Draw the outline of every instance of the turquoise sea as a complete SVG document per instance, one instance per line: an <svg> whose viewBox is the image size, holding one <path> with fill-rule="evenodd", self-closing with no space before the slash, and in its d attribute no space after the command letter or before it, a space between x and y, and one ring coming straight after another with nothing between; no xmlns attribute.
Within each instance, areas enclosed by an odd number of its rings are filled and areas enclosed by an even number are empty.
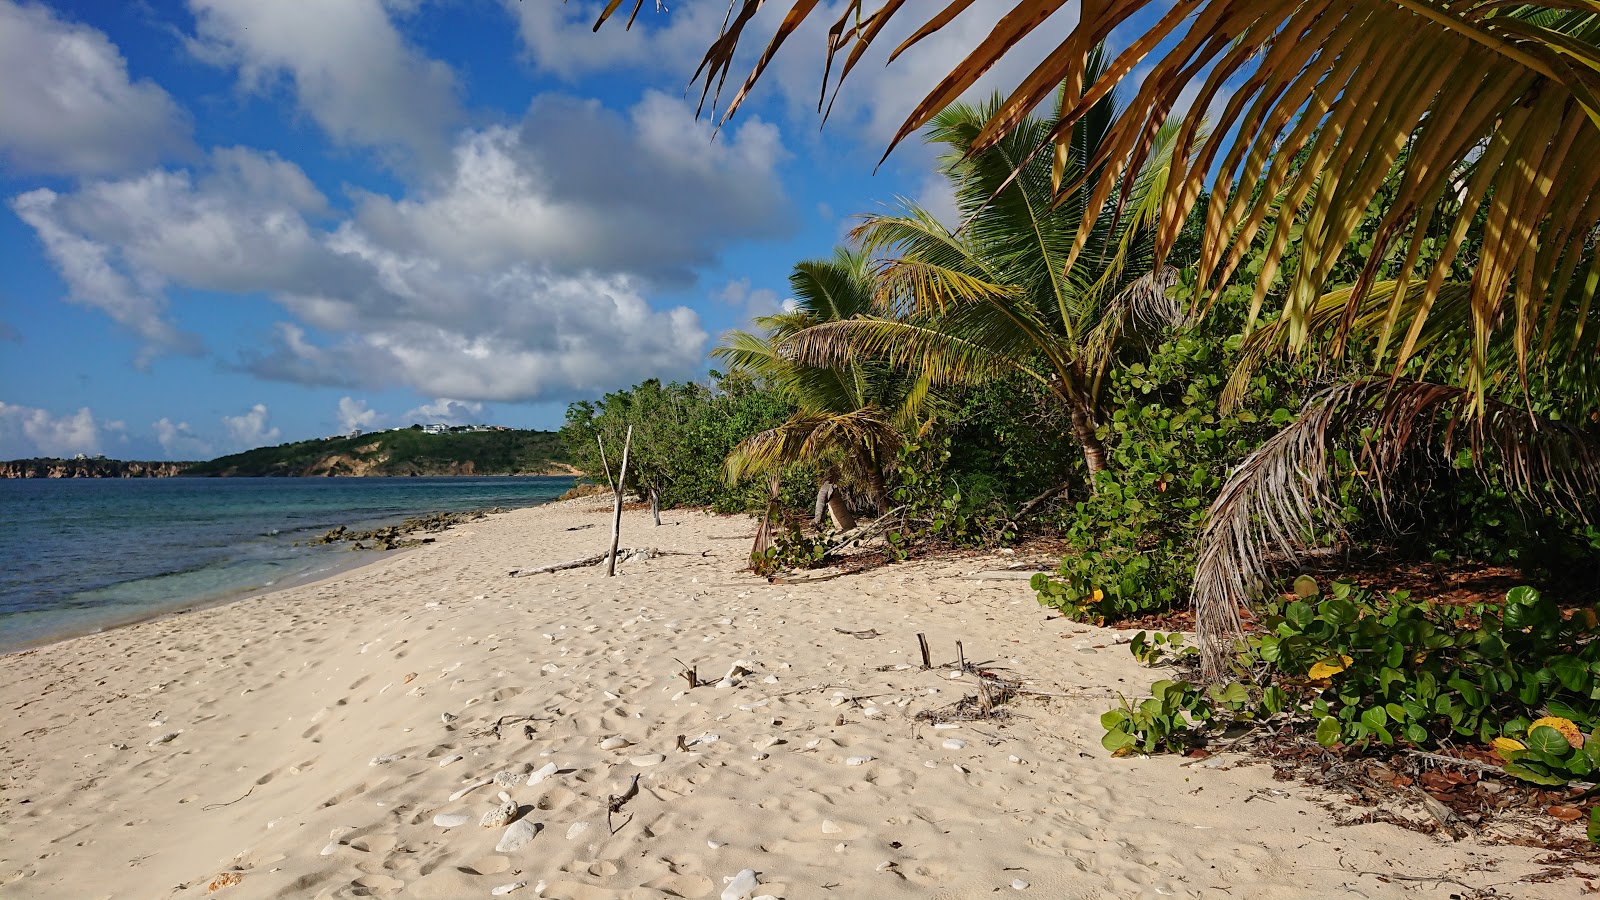
<svg viewBox="0 0 1600 900"><path fill-rule="evenodd" d="M352 552L347 545L295 546L338 525L366 528L432 512L536 505L556 498L575 482L568 476L458 478L0 479L0 652L316 578L352 563L377 558L377 552Z"/></svg>

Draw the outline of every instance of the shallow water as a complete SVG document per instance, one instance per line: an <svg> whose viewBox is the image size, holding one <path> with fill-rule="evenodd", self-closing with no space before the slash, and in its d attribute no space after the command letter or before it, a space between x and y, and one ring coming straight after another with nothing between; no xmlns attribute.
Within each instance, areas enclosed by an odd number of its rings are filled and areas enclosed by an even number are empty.
<svg viewBox="0 0 1600 900"><path fill-rule="evenodd" d="M431 512L537 505L557 497L574 483L569 476L468 478L0 479L0 651L100 628L322 575L372 555L348 551L348 545L294 546L337 525L367 526Z"/></svg>

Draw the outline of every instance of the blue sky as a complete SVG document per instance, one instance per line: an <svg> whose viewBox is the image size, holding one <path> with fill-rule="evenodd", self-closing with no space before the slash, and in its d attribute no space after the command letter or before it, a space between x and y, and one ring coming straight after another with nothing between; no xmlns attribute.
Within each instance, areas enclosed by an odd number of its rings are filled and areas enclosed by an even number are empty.
<svg viewBox="0 0 1600 900"><path fill-rule="evenodd" d="M981 0L941 34L890 67L863 62L824 131L815 113L826 13L794 38L749 102L715 140L683 89L726 9L726 0L677 0L666 13L644 9L633 31L589 32L598 3L552 0L158 0L0 3L0 458L92 452L123 458L201 458L267 443L422 421L485 422L522 427L559 427L566 403L653 377L698 379L719 334L781 304L793 262L828 253L855 215L911 196L938 208L948 200L926 147L907 145L872 173L888 137L932 82L983 36L1007 3ZM1016 84L1033 47L994 70L978 90ZM1074 21L1070 7L1030 42L1058 41Z"/></svg>

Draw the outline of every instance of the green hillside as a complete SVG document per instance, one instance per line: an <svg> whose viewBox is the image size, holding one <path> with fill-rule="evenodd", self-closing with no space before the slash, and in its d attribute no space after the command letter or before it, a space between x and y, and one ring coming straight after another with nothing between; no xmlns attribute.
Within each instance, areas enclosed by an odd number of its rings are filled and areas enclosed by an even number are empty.
<svg viewBox="0 0 1600 900"><path fill-rule="evenodd" d="M556 432L529 430L496 430L430 434L416 428L364 434L354 437L325 438L259 448L196 464L181 474L197 476L395 476L560 474L570 471L567 452Z"/></svg>

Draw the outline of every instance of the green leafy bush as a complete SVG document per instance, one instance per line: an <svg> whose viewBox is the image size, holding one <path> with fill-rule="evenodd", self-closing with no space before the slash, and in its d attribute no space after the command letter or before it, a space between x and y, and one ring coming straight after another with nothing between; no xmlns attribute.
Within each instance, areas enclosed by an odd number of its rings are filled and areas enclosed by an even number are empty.
<svg viewBox="0 0 1600 900"><path fill-rule="evenodd" d="M771 544L763 551L753 552L751 556L751 568L757 575L768 576L785 569L804 569L815 568L823 564L829 544L827 533L812 536L791 522L778 530Z"/></svg>
<svg viewBox="0 0 1600 900"><path fill-rule="evenodd" d="M1080 620L1110 620L1171 609L1186 600L1195 562L1195 545L1206 509L1231 468L1291 417L1295 400L1278 371L1254 379L1249 405L1231 414L1218 413L1218 402L1239 339L1225 339L1205 324L1171 334L1151 351L1146 361L1112 369L1104 406L1113 411L1099 433L1106 447L1110 468L1098 474L1093 493L1076 500L1064 522L1064 537L1074 550L1061 560L1057 578L1035 579L1039 601Z"/></svg>

